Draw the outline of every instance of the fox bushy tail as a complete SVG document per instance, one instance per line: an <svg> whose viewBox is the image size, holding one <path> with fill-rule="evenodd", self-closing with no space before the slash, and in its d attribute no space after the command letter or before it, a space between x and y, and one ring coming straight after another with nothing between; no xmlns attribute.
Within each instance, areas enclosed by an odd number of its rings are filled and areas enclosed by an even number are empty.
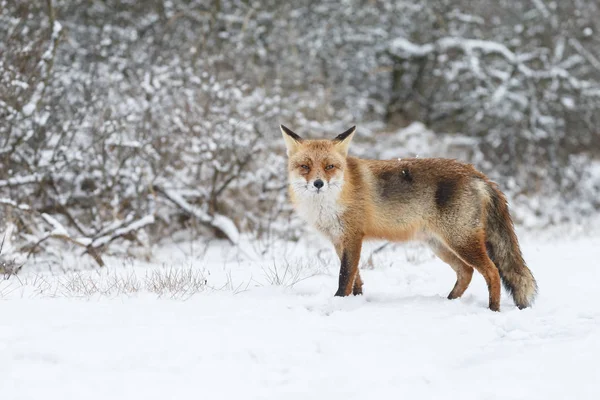
<svg viewBox="0 0 600 400"><path fill-rule="evenodd" d="M494 183L490 183L488 189L490 200L487 212L486 237L486 244L488 255L497 267L504 287L512 296L517 306L521 309L531 306L538 291L537 283L523 259L505 196Z"/></svg>

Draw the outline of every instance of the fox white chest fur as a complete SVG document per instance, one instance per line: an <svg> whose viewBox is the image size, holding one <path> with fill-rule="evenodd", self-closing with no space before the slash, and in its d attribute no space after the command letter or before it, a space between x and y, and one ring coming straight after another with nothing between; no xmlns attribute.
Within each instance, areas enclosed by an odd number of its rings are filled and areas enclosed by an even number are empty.
<svg viewBox="0 0 600 400"><path fill-rule="evenodd" d="M313 190L307 190L305 186L308 184L303 180L298 182L292 182L292 189L295 195L295 207L300 217L320 232L331 239L336 239L340 237L343 231L342 215L344 211L344 207L339 202L339 197L341 190L341 183L333 182L327 184L323 191L317 193Z"/></svg>

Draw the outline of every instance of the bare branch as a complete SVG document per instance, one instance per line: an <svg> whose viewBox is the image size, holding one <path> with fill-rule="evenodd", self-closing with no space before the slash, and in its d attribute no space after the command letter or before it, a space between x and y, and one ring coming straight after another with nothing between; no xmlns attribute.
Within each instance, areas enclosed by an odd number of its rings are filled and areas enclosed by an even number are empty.
<svg viewBox="0 0 600 400"><path fill-rule="evenodd" d="M237 244L239 240L239 232L233 221L223 215L217 214L212 216L206 213L197 207L190 204L178 194L174 192L155 185L153 189L175 204L181 209L190 215L194 217L200 222L218 231L233 244Z"/></svg>
<svg viewBox="0 0 600 400"><path fill-rule="evenodd" d="M33 174L26 176L21 176L10 178L6 180L0 180L0 188L10 186L15 186L31 184L38 183L42 181L43 175L39 174Z"/></svg>

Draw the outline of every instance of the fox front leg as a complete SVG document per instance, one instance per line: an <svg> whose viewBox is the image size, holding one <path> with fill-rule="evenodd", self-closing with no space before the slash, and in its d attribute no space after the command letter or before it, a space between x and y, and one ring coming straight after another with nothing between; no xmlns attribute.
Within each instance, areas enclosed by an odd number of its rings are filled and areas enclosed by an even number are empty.
<svg viewBox="0 0 600 400"><path fill-rule="evenodd" d="M360 240L344 240L341 245L336 245L336 251L340 259L339 285L335 296L349 296L351 293L355 295L362 294L362 281L359 274L358 268L362 244L362 239Z"/></svg>

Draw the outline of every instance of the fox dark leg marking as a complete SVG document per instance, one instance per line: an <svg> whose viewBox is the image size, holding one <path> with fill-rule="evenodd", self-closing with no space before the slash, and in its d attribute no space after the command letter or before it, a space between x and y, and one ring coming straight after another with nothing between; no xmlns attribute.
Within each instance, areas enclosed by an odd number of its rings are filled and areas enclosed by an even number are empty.
<svg viewBox="0 0 600 400"><path fill-rule="evenodd" d="M483 275L488 287L489 295L489 308L494 311L500 311L500 305L501 283L499 272L495 265L489 257L487 253L484 240L480 238L475 237L463 244L457 246L453 246L453 250L457 253L460 258L470 265Z"/></svg>
<svg viewBox="0 0 600 400"><path fill-rule="evenodd" d="M360 272L361 271L357 270L352 292L353 295L360 295L364 294L362 292L363 282L360 276ZM347 260L348 259L344 260L344 251L341 244L337 243L335 246L336 252L339 258L340 258L340 262L344 264L344 265L347 264Z"/></svg>
<svg viewBox="0 0 600 400"><path fill-rule="evenodd" d="M348 296L353 292L358 274L358 267L362 242L362 240L358 241L359 242L354 241L345 245L342 253L339 277L339 285L335 296ZM362 280L358 279L360 291L362 289Z"/></svg>
<svg viewBox="0 0 600 400"><path fill-rule="evenodd" d="M438 208L442 208L446 207L454 196L457 188L457 181L453 180L442 180L438 182L438 183L435 195L436 204Z"/></svg>
<svg viewBox="0 0 600 400"><path fill-rule="evenodd" d="M342 255L339 276L339 283L337 293L336 291L335 296L346 296L345 292L345 288L349 285L350 273L350 269L348 260L348 256L345 250Z"/></svg>

